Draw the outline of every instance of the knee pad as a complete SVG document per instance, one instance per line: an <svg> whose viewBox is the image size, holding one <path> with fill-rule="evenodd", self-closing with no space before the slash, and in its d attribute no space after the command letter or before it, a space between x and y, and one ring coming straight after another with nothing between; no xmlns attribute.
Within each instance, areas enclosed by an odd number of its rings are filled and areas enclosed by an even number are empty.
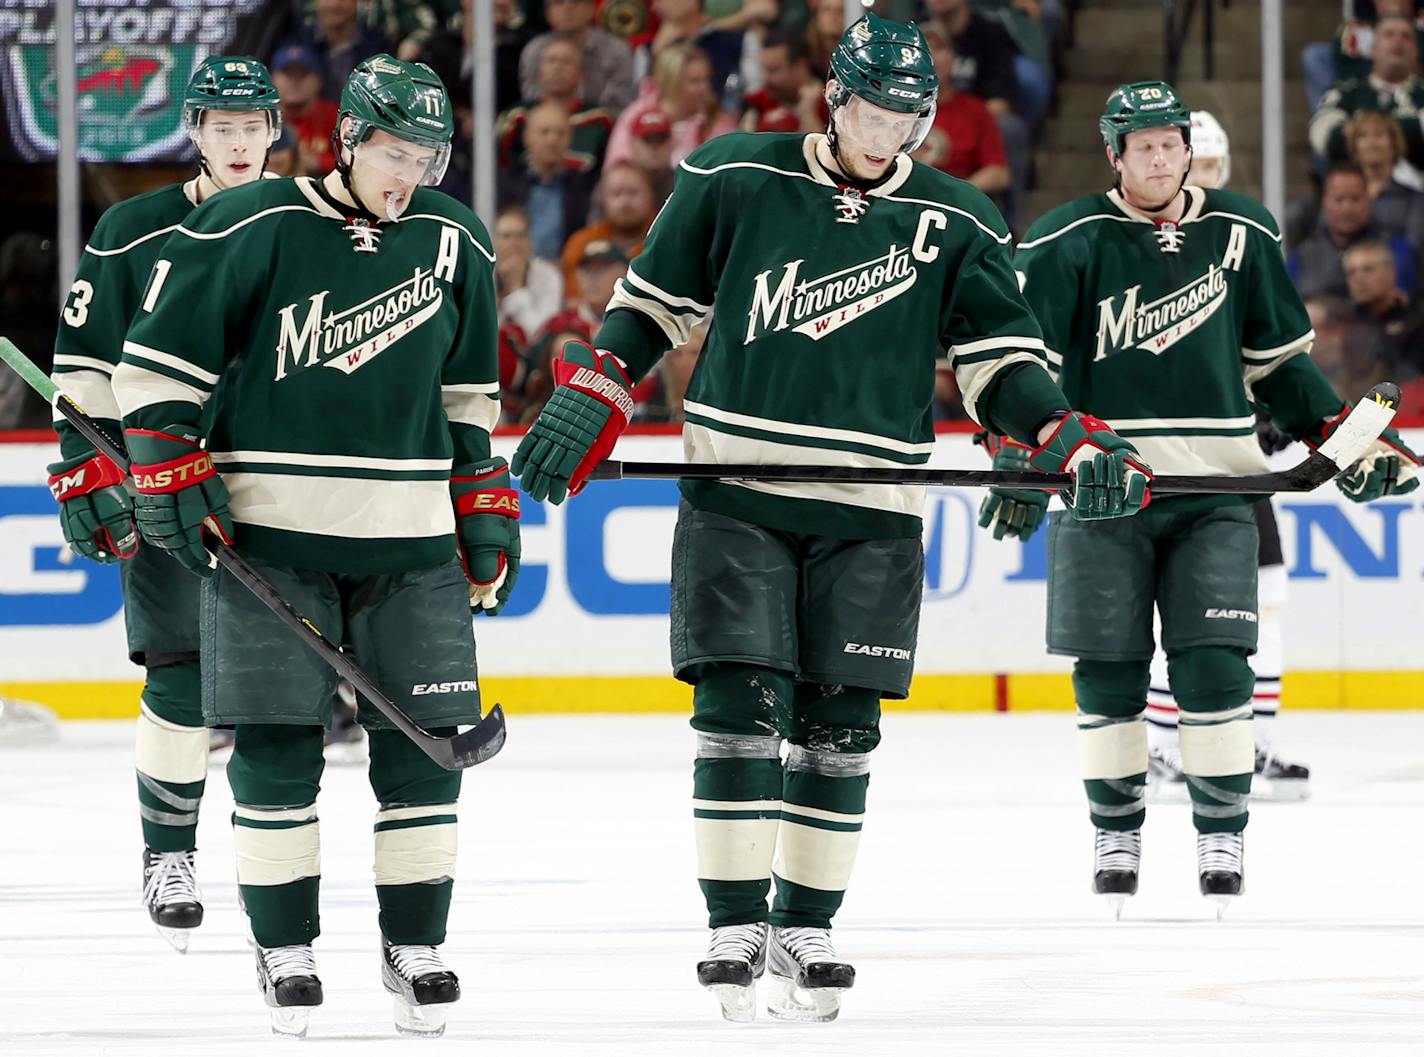
<svg viewBox="0 0 1424 1057"><path fill-rule="evenodd" d="M831 763L832 758L867 754L879 744L880 690L839 684L833 685L810 683L797 687L788 737L798 749L796 758L805 761L807 752L825 754L829 766L845 766ZM794 766L797 771L807 767Z"/></svg>
<svg viewBox="0 0 1424 1057"><path fill-rule="evenodd" d="M795 683L790 673L753 665L719 664L707 665L695 688L693 726L699 733L699 756L763 758L768 754L778 755L783 726L795 694Z"/></svg>
<svg viewBox="0 0 1424 1057"><path fill-rule="evenodd" d="M1080 659L1074 664L1073 683L1078 712L1080 772L1088 780L1119 780L1142 774L1147 768L1147 741L1144 714L1150 678L1150 660L1130 661L1109 661Z"/></svg>
<svg viewBox="0 0 1424 1057"><path fill-rule="evenodd" d="M192 658L148 668L142 695L142 701L152 716L167 723L188 728L204 728L201 701L201 674L199 660Z"/></svg>
<svg viewBox="0 0 1424 1057"><path fill-rule="evenodd" d="M1189 775L1208 777L1248 774L1254 770L1254 741L1251 723L1254 679L1245 650L1240 647L1192 647L1169 655L1168 662L1171 682L1179 703L1179 736L1184 771Z"/></svg>

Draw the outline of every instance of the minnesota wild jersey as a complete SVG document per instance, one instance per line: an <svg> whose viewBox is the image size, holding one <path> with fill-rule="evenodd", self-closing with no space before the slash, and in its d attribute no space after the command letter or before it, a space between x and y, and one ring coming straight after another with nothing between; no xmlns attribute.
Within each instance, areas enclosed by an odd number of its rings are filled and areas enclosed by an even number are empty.
<svg viewBox="0 0 1424 1057"><path fill-rule="evenodd" d="M75 279L62 312L55 347L53 381L117 438L119 414L110 383L121 357L124 338L154 263L170 235L195 208L197 186L196 180L172 185L122 201L105 211L84 250ZM65 459L89 454L93 447L58 413L55 422Z"/></svg>
<svg viewBox="0 0 1424 1057"><path fill-rule="evenodd" d="M323 571L368 574L435 566L455 555L453 514L447 484L453 468L487 459L499 408L493 256L485 229L468 209L436 191L417 190L399 223L354 215L309 178L260 182L224 192L198 208L175 232L157 260L124 346L113 386L126 428L198 431L207 403L214 401L205 444L229 491L238 547L274 563Z"/></svg>
<svg viewBox="0 0 1424 1057"><path fill-rule="evenodd" d="M694 326L711 316L711 327L685 397L684 452L693 461L893 467L923 464L932 452L935 361L949 354L966 410L986 426L1022 436L1067 403L1048 377L1043 337L1019 290L1008 253L1009 235L993 203L971 186L901 155L880 185L864 191L836 183L824 135L733 133L704 144L679 166L674 191L650 230L645 246L617 287L596 345L628 359L635 376L652 365L638 353L640 331L653 334L655 351L685 342ZM919 534L923 488L684 481L683 493L692 505L765 526L849 538L904 537Z"/></svg>
<svg viewBox="0 0 1424 1057"><path fill-rule="evenodd" d="M1074 408L1099 416L1135 445L1156 473L1240 475L1264 471L1266 462L1255 437L1254 401L1265 404L1295 437L1341 406L1307 356L1314 336L1303 304L1286 271L1275 221L1261 205L1237 193L1187 186L1185 211L1178 222L1157 222L1129 206L1116 191L1084 197L1049 212L1030 228L1014 256L1027 298L1042 324L1050 365Z"/></svg>

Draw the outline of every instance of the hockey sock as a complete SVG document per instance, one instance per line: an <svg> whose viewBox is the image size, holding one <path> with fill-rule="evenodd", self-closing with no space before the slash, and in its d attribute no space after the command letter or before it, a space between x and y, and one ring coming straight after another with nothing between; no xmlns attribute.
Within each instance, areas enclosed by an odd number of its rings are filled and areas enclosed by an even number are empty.
<svg viewBox="0 0 1424 1057"><path fill-rule="evenodd" d="M374 868L381 934L393 944L438 945L444 943L457 853L457 807L462 771L446 771L428 759L402 732L391 730L370 731L370 780L380 806L374 824ZM454 736L456 727L431 730L438 737Z"/></svg>
<svg viewBox="0 0 1424 1057"><path fill-rule="evenodd" d="M697 732L697 757L694 764L693 818L698 860L698 877L708 910L710 928L765 921L782 799L781 725L792 700L794 684L790 673L741 664L714 664L706 667L695 688L693 725Z"/></svg>
<svg viewBox="0 0 1424 1057"><path fill-rule="evenodd" d="M206 780L209 734L202 724L199 661L195 658L148 669L134 741L140 817L145 846L162 853L195 849L198 814Z"/></svg>
<svg viewBox="0 0 1424 1057"><path fill-rule="evenodd" d="M1198 832L1240 832L1248 822L1247 804L1254 765L1251 694L1254 681L1244 648L1205 646L1168 653L1171 682L1178 700L1182 764L1193 806L1193 820Z"/></svg>
<svg viewBox="0 0 1424 1057"><path fill-rule="evenodd" d="M315 801L323 768L323 728L317 726L238 724L227 772L235 803L233 819L239 890L256 941L262 948L309 943L319 934L320 837Z"/></svg>
<svg viewBox="0 0 1424 1057"><path fill-rule="evenodd" d="M770 921L779 926L829 927L845 896L860 842L868 788L870 751L879 743L879 692L865 688L804 684L797 689L784 782L781 821L773 867L776 889Z"/></svg>
<svg viewBox="0 0 1424 1057"><path fill-rule="evenodd" d="M1072 679L1076 699L1080 766L1092 821L1097 828L1118 831L1138 830L1144 822L1147 761L1147 741L1143 714L1150 661L1109 661L1081 659L1076 660Z"/></svg>
<svg viewBox="0 0 1424 1057"><path fill-rule="evenodd" d="M1276 719L1280 704L1283 661L1282 611L1286 592L1286 571L1283 565L1262 566L1258 572L1259 598L1258 649L1249 660L1255 677L1253 697L1253 722L1255 743L1258 749L1267 753L1271 752Z"/></svg>

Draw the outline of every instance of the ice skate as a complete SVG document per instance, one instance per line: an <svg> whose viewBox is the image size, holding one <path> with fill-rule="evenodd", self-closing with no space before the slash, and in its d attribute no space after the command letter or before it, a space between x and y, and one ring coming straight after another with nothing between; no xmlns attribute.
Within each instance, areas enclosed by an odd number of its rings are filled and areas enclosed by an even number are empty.
<svg viewBox="0 0 1424 1057"><path fill-rule="evenodd" d="M1309 786L1310 770L1305 765L1284 760L1274 750L1258 746L1256 750L1252 795L1259 800L1288 802L1308 799L1310 792Z"/></svg>
<svg viewBox="0 0 1424 1057"><path fill-rule="evenodd" d="M719 1001L725 1019L736 1022L749 1022L755 1020L756 1006L755 982L765 971L769 927L765 922L717 927L712 930L706 959L697 964L698 982L713 993Z"/></svg>
<svg viewBox="0 0 1424 1057"><path fill-rule="evenodd" d="M1204 833L1197 836L1197 855L1201 894L1217 904L1217 917L1220 921L1231 901L1244 893L1244 837L1242 833Z"/></svg>
<svg viewBox="0 0 1424 1057"><path fill-rule="evenodd" d="M1148 758L1148 799L1154 802L1184 802L1190 799L1179 753L1151 745Z"/></svg>
<svg viewBox="0 0 1424 1057"><path fill-rule="evenodd" d="M1092 887L1094 893L1104 896L1113 912L1115 920L1120 920L1125 900L1137 892L1141 855L1141 830L1113 831L1098 828L1095 833L1093 878Z"/></svg>
<svg viewBox="0 0 1424 1057"><path fill-rule="evenodd" d="M776 1019L822 1022L835 1020L840 1010L842 994L854 985L855 969L850 965L838 959L827 927L778 927L771 928L768 952L770 983L768 1011Z"/></svg>
<svg viewBox="0 0 1424 1057"><path fill-rule="evenodd" d="M196 879L194 851L158 852L145 848L143 854L143 901L160 936L180 953L187 953L192 930L202 924L204 912Z"/></svg>
<svg viewBox="0 0 1424 1057"><path fill-rule="evenodd" d="M400 945L382 941L382 981L385 989L394 996L394 1016L396 1029L400 1034L429 1037L441 1036L445 1031L447 1007L460 998L460 987L456 975L443 962L436 947L428 945Z"/></svg>
<svg viewBox="0 0 1424 1057"><path fill-rule="evenodd" d="M259 987L269 1008L273 1034L303 1039L307 1033L311 1007L320 1006L323 1001L322 985L317 977L313 952L310 943L269 948L254 945Z"/></svg>

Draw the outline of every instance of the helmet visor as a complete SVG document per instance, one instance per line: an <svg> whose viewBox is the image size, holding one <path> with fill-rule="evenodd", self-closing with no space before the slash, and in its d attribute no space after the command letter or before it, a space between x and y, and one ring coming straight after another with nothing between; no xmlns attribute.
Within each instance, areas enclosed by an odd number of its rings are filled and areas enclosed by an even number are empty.
<svg viewBox="0 0 1424 1057"><path fill-rule="evenodd" d="M353 166L358 163L403 183L418 186L431 186L439 184L445 173L450 155L450 145L443 143L422 143L401 138L379 130L373 130L371 135L357 143L352 152Z"/></svg>
<svg viewBox="0 0 1424 1057"><path fill-rule="evenodd" d="M932 102L926 112L917 115L894 111L878 106L852 93L844 105L836 108L833 115L837 134L867 154L879 157L890 157L902 152L913 152L923 141L933 123L935 108Z"/></svg>
<svg viewBox="0 0 1424 1057"><path fill-rule="evenodd" d="M280 116L277 112L250 111L203 110L196 112L190 123L190 136L195 144L205 155L210 152L246 150L262 156L280 135Z"/></svg>

